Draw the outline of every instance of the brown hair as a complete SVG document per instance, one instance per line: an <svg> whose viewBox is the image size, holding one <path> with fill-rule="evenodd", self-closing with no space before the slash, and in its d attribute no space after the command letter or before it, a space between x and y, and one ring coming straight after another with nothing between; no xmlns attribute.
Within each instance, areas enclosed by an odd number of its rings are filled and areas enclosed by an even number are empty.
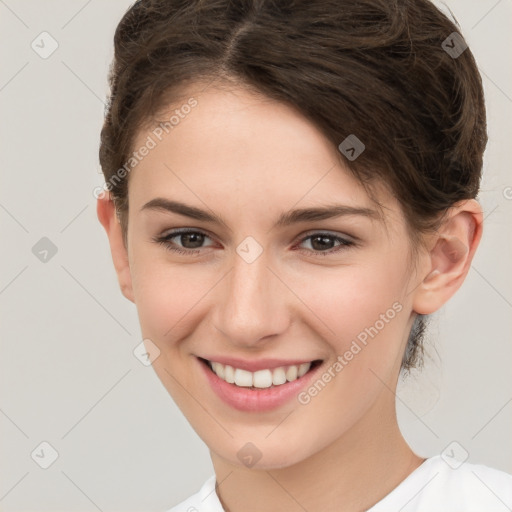
<svg viewBox="0 0 512 512"><path fill-rule="evenodd" d="M135 137L141 129L169 104L184 84L219 78L248 87L268 97L293 106L310 119L336 147L350 135L355 135L366 147L355 160L348 158L344 163L362 183L380 182L386 184L401 204L413 239L420 233L437 228L444 212L458 201L476 197L480 183L483 154L487 139L484 101L481 79L473 56L457 32L457 27L428 0L138 0L127 11L117 27L114 38L115 52L109 75L111 92L101 133L100 162L120 219L126 244L128 201L128 179L112 179L130 158ZM401 367L408 370L419 363L426 323L424 316L416 317Z"/></svg>

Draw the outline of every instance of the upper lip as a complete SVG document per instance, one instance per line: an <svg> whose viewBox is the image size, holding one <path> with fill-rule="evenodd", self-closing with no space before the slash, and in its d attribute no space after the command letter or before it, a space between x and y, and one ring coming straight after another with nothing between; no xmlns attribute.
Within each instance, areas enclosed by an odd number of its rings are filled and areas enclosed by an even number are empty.
<svg viewBox="0 0 512 512"><path fill-rule="evenodd" d="M256 360L247 360L233 357L211 356L211 357L202 357L210 362L215 362L252 372L265 369L272 369L285 366L298 365L305 363L310 363L319 359L284 359L268 358Z"/></svg>

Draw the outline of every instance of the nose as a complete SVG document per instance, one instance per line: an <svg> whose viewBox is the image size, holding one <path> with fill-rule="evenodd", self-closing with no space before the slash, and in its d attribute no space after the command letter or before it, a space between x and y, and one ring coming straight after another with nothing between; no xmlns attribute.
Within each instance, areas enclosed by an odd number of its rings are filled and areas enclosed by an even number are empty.
<svg viewBox="0 0 512 512"><path fill-rule="evenodd" d="M261 348L262 344L274 339L278 335L286 330L290 321L290 312L287 307L287 302L290 298L286 287L277 276L277 272L270 267L265 251L256 260L249 263L237 254L234 254L233 268L222 281L220 292L216 297L217 304L214 309L213 324L227 339L231 344L244 348Z"/></svg>

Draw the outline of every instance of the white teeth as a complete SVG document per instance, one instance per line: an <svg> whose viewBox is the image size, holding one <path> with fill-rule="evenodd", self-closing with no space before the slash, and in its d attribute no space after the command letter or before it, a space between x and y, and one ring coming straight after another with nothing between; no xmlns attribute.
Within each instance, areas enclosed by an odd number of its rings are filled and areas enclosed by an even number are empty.
<svg viewBox="0 0 512 512"><path fill-rule="evenodd" d="M285 370L282 366L278 368L274 369L272 373L272 381L273 385L279 385L283 384L287 381L286 377Z"/></svg>
<svg viewBox="0 0 512 512"><path fill-rule="evenodd" d="M266 388L271 387L273 383L272 372L268 369L260 370L253 373L253 386L259 388Z"/></svg>
<svg viewBox="0 0 512 512"><path fill-rule="evenodd" d="M310 369L311 363L303 363L299 366L298 371L298 377L301 377Z"/></svg>
<svg viewBox="0 0 512 512"><path fill-rule="evenodd" d="M216 362L212 362L212 366L214 371L220 378L224 379L225 377L224 365L221 364Z"/></svg>
<svg viewBox="0 0 512 512"><path fill-rule="evenodd" d="M222 377L217 373L218 376L224 380L229 383L233 383L235 382L234 375L234 369L233 367L229 365L225 365L224 370L224 377ZM216 364L223 366L220 362Z"/></svg>
<svg viewBox="0 0 512 512"><path fill-rule="evenodd" d="M268 388L272 386L278 386L295 380L301 377L307 373L311 366L311 362L270 369L260 370L253 372L237 368L217 362L210 362L212 369L217 376L229 383L242 387Z"/></svg>
<svg viewBox="0 0 512 512"><path fill-rule="evenodd" d="M293 366L289 366L286 372L286 378L288 381L292 381L297 379L298 373L298 367L294 365Z"/></svg>
<svg viewBox="0 0 512 512"><path fill-rule="evenodd" d="M237 386L244 387L252 387L253 383L253 375L251 372L236 368L234 374L234 381Z"/></svg>

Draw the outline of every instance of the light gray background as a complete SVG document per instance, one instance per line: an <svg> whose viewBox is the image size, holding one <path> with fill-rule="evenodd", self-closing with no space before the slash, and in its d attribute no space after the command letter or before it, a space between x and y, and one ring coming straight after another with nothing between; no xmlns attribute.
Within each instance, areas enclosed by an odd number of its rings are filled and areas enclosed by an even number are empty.
<svg viewBox="0 0 512 512"><path fill-rule="evenodd" d="M1 269L0 284L1 365L0 424L1 436L0 511L145 511L166 509L196 491L213 471L207 449L179 412L151 368L143 366L131 353L141 340L135 306L120 293L105 233L96 218L93 188L103 183L97 156L114 30L130 2L126 0L0 0L0 172ZM511 338L512 278L511 263L512 177L510 171L512 99L511 34L512 0L451 0L446 3L453 10L478 61L487 94L490 143L485 158L485 177L480 198L486 214L484 237L467 280L455 298L437 316L430 332L436 347L425 371L400 387L397 399L400 423L407 440L418 453L428 456L440 452L456 440L469 454L469 461L483 463L512 473L512 405ZM43 30L49 32L60 46L48 59L42 59L30 46ZM60 454L56 461L45 471L29 455L45 440ZM47 237L57 246L58 253L43 264L31 251L40 238Z"/></svg>

